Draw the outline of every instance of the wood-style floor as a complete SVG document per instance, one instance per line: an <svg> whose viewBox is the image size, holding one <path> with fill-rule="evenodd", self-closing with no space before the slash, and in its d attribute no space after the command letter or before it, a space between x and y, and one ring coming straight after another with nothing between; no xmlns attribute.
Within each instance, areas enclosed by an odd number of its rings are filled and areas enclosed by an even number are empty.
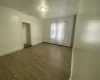
<svg viewBox="0 0 100 80"><path fill-rule="evenodd" d="M0 57L0 80L69 80L70 75L71 61L71 48L69 48L61 46L54 45L52 44L43 43L41 44L27 48L24 49L8 55Z"/></svg>

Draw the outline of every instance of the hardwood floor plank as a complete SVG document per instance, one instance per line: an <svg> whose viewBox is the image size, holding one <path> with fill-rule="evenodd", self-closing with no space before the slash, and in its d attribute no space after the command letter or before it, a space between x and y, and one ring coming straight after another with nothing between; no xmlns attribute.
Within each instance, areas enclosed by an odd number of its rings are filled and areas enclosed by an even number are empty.
<svg viewBox="0 0 100 80"><path fill-rule="evenodd" d="M0 58L0 80L69 80L70 74L71 63L72 49L67 47L59 46L51 44L45 43L40 44L35 46L29 47L31 48L26 48L22 50L18 51L14 53L8 54L10 55L2 56Z"/></svg>

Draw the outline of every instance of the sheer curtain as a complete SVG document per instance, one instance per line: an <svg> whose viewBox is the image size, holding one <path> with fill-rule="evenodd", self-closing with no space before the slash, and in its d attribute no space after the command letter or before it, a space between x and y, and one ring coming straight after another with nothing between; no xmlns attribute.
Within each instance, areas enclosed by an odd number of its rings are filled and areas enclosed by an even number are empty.
<svg viewBox="0 0 100 80"><path fill-rule="evenodd" d="M65 34L64 33L65 26L66 22L59 22L55 23L52 23L50 28L51 28L50 38L53 43L58 44L62 44L62 43L64 39Z"/></svg>

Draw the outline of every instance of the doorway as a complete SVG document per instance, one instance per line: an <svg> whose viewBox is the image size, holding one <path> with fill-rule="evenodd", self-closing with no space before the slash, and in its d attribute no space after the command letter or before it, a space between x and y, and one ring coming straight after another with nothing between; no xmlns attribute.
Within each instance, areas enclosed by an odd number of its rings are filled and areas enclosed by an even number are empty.
<svg viewBox="0 0 100 80"><path fill-rule="evenodd" d="M32 46L31 43L31 33L30 24L28 23L22 22L23 32L23 40L24 48L28 48L28 47Z"/></svg>

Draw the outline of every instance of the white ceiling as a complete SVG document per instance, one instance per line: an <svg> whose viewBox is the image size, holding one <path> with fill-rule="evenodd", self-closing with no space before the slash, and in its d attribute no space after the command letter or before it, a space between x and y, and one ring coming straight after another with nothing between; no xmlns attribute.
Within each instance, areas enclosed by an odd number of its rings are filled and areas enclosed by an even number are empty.
<svg viewBox="0 0 100 80"><path fill-rule="evenodd" d="M42 17L46 18L49 18L62 17L75 14L77 13L77 8L79 0L0 0L0 5L12 8L28 14L31 15L35 16L39 18L44 18ZM46 7L47 11L47 12L44 13L44 15L43 17L43 12L40 11L41 7Z"/></svg>

